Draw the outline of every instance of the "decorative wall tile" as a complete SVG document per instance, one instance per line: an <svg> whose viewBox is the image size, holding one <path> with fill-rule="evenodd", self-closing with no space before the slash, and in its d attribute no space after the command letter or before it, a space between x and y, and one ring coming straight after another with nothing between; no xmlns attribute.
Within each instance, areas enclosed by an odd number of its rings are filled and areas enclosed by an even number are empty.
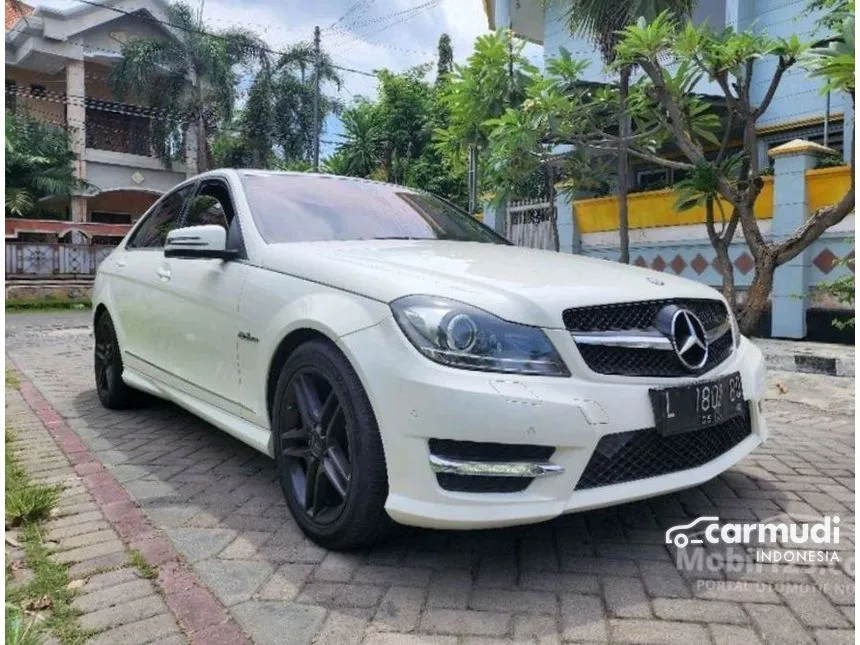
<svg viewBox="0 0 860 645"><path fill-rule="evenodd" d="M690 265L696 273L700 275L708 268L709 264L705 258L701 254L697 254L695 258L690 262Z"/></svg>
<svg viewBox="0 0 860 645"><path fill-rule="evenodd" d="M836 261L838 260L837 256L828 248L826 248L818 254L813 260L813 264L824 274L829 274L832 270Z"/></svg>
<svg viewBox="0 0 860 645"><path fill-rule="evenodd" d="M648 268L648 264L647 262L643 256L639 255L634 261L633 264L636 266Z"/></svg>
<svg viewBox="0 0 860 645"><path fill-rule="evenodd" d="M651 264L652 269L659 271L664 271L667 265L665 261L662 256L657 255Z"/></svg>
<svg viewBox="0 0 860 645"><path fill-rule="evenodd" d="M745 275L750 272L753 268L755 264L753 259L747 252L743 252L735 259L734 264L735 266L741 273Z"/></svg>
<svg viewBox="0 0 860 645"><path fill-rule="evenodd" d="M670 263L671 267L676 274L681 274L687 266L687 264L680 254L677 254Z"/></svg>

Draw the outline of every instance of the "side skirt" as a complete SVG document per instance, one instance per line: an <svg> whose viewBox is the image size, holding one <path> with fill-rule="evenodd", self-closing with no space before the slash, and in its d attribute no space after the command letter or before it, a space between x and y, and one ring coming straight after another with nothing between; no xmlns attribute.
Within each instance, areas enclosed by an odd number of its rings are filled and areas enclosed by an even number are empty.
<svg viewBox="0 0 860 645"><path fill-rule="evenodd" d="M160 398L168 400L183 408L253 448L273 458L274 453L270 431L183 392L151 379L125 365L122 376L125 383L130 386Z"/></svg>

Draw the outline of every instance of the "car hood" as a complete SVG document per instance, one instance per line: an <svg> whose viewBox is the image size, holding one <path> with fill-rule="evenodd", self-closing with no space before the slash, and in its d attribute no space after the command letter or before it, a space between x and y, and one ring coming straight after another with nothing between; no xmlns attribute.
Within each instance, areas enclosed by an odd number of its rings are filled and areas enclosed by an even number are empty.
<svg viewBox="0 0 860 645"><path fill-rule="evenodd" d="M405 295L424 294L455 299L484 309L507 320L548 328L563 328L562 311L571 307L675 297L721 299L719 293L706 285L646 269L583 256L503 245L429 240L364 240L273 244L268 247L263 260L264 268L328 285L384 302L390 302Z"/></svg>

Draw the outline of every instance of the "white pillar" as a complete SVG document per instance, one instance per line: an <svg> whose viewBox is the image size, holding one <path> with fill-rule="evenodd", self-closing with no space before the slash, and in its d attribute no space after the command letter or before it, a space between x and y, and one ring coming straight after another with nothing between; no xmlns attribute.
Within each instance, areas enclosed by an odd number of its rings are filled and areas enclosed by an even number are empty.
<svg viewBox="0 0 860 645"><path fill-rule="evenodd" d="M85 152L86 146L85 72L83 60L72 60L66 64L66 92L68 100L66 106L66 121L70 137L70 149L75 154L74 167L74 175L79 179L85 181L87 176ZM74 195L70 201L72 221L87 221L87 202L86 197Z"/></svg>

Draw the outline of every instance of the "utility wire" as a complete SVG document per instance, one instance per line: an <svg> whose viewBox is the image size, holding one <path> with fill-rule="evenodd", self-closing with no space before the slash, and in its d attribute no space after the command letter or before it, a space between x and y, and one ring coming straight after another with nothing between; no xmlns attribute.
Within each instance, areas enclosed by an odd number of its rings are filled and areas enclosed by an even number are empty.
<svg viewBox="0 0 860 645"><path fill-rule="evenodd" d="M110 10L119 14L136 18L148 22L154 22L178 30L223 40L230 40L230 35L212 33L203 29L195 29L156 18L150 15L145 16L138 12L127 11L116 7L107 6L92 0L73 0L83 4ZM371 77L376 77L375 73L337 65L331 65L336 69L352 73L360 74ZM263 46L258 49L263 52L280 56L288 52L286 50L277 50L267 46ZM122 54L121 50L113 50L87 45L81 41L80 45L86 48L105 51L116 54ZM313 63L313 59L306 57L305 62ZM11 31L24 31L9 29L7 33Z"/></svg>

